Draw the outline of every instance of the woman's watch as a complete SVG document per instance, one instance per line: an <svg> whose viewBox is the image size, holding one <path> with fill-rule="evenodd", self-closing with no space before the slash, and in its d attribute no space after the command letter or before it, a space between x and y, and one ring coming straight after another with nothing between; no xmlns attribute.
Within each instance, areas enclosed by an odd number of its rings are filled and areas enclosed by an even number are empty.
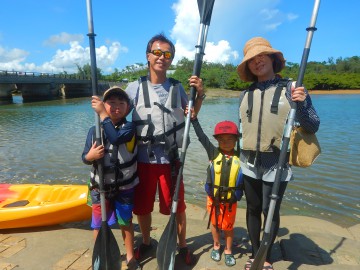
<svg viewBox="0 0 360 270"><path fill-rule="evenodd" d="M202 100L202 101L206 98L206 94L204 94L200 96L198 96L196 97Z"/></svg>

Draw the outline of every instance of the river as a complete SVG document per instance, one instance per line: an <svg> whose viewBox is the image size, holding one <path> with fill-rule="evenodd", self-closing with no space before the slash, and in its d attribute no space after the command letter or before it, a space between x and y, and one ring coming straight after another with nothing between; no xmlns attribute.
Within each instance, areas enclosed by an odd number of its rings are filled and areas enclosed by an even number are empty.
<svg viewBox="0 0 360 270"><path fill-rule="evenodd" d="M83 164L81 160L81 155L89 127L94 124L94 113L90 106L90 98L65 99L32 103L22 103L21 97L15 95L13 104L0 106L0 183L19 183L84 184L88 181L89 167ZM351 226L359 223L360 219L359 182L360 168L359 164L360 146L358 139L360 132L360 95L312 95L313 102L321 119L320 129L317 135L322 148L322 153L311 168L294 168L295 180L289 184L283 200L281 215L303 215L324 219L345 227ZM184 172L186 195L188 201L205 207L205 192L203 187L208 163L206 153L196 138L191 127L190 132L191 143L187 151ZM218 122L224 120L237 121L237 110L238 102L237 98L218 98L216 99L206 99L199 115L200 122L205 132L211 137L214 125ZM245 208L245 198L240 203L238 207Z"/></svg>

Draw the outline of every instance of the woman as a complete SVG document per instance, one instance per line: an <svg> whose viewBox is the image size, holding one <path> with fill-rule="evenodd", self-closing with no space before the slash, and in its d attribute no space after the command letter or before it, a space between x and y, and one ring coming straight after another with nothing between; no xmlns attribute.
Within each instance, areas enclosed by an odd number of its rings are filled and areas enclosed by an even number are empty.
<svg viewBox="0 0 360 270"><path fill-rule="evenodd" d="M244 188L247 204L247 211L246 215L248 232L252 246L252 254L245 266L246 270L250 269L254 257L260 246L260 234L262 222L262 213L266 221L270 201L270 197L278 164L283 131L292 102L297 102L296 122L307 131L314 133L318 130L320 122L319 118L312 104L311 99L307 91L303 86L295 88L295 83L290 80L281 78L278 74L285 66L285 60L281 51L274 49L267 40L261 37L256 37L249 40L244 46L244 57L237 70L241 80L254 83L247 90L243 91L240 97L239 116L240 121L241 145L240 161L244 176ZM273 269L270 258L271 248L276 238L280 222L280 206L288 181L293 179L291 168L287 161L284 167L276 205L271 226L271 242L263 269Z"/></svg>

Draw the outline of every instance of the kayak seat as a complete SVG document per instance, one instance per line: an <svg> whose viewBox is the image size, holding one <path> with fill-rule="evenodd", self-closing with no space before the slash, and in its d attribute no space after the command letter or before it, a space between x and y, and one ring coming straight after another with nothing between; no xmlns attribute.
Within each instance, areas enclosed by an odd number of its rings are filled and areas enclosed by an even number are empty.
<svg viewBox="0 0 360 270"><path fill-rule="evenodd" d="M30 203L28 200L20 200L18 201L4 205L3 208L12 207L26 206L26 205Z"/></svg>

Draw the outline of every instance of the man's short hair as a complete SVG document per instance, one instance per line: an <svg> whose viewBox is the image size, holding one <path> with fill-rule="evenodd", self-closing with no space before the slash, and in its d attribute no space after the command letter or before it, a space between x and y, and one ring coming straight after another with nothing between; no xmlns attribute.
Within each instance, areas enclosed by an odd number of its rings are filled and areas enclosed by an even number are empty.
<svg viewBox="0 0 360 270"><path fill-rule="evenodd" d="M151 50L152 46L155 41L161 41L169 44L171 48L172 55L172 59L174 58L175 54L175 47L173 43L163 34L165 33L161 33L152 37L149 41L147 45L146 52L146 54L151 52Z"/></svg>

